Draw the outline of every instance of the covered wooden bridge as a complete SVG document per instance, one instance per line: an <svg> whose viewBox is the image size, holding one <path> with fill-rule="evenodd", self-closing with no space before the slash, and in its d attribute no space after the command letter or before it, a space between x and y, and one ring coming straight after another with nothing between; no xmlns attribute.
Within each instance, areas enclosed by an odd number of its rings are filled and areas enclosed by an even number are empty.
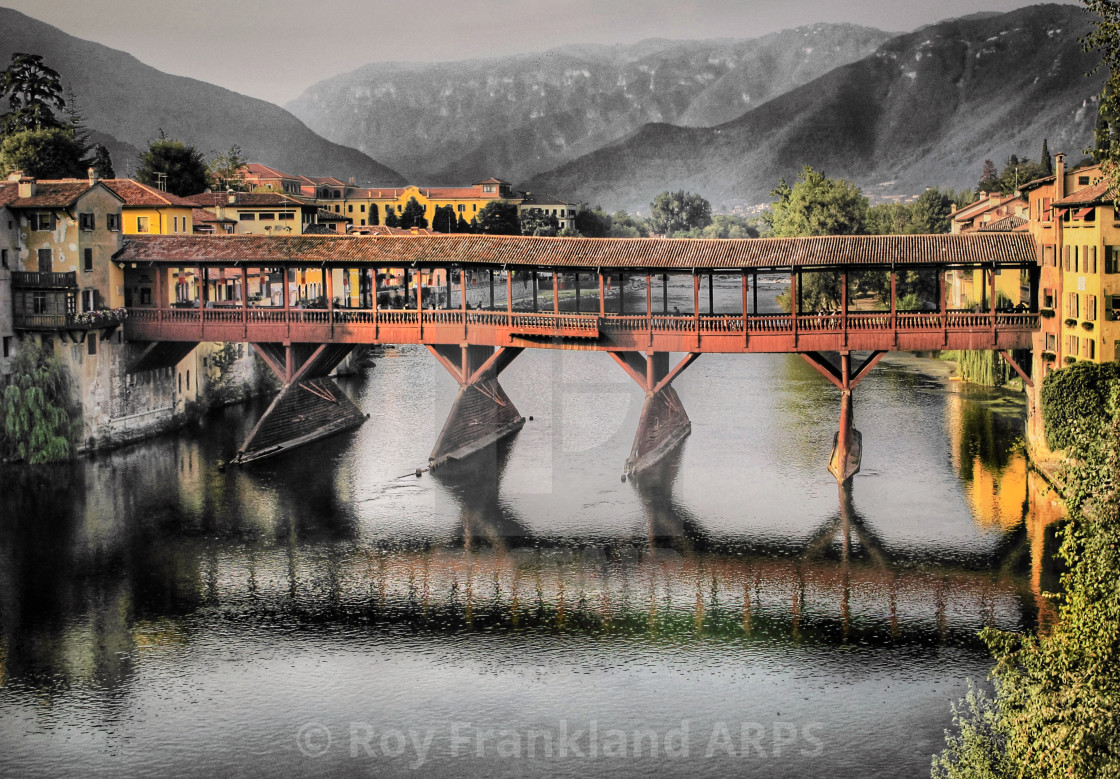
<svg viewBox="0 0 1120 779"><path fill-rule="evenodd" d="M1031 236L1020 233L925 236L841 236L769 239L598 239L460 235L438 236L168 236L130 237L114 259L123 270L126 289L150 288L129 309L124 333L129 340L151 342L137 368L180 357L201 341L250 342L283 381L284 389L243 447L243 461L272 454L360 422L361 414L340 412L349 401L326 377L357 344L424 344L461 384L461 391L431 456L432 465L461 458L518 429L524 422L496 379L525 347L606 351L646 391L646 400L627 470L639 470L655 462L689 433L690 423L670 383L702 353L799 353L842 391L841 427L830 468L842 482L859 470L859 439L851 424L851 391L885 352L951 349L1011 350L1029 348L1038 323L1038 250ZM947 281L951 272L983 276L983 305L965 310L948 306ZM789 311L759 311L759 278L789 278ZM1018 306L1000 310L996 276L1015 273L1023 289ZM670 306L670 280L678 290L681 276L691 281L691 304ZM715 310L715 290L732 283L740 290L734 305ZM297 294L309 274L320 280L321 300L307 301ZM389 290L396 291L399 309L376 306ZM289 423L296 406L309 423L295 429ZM306 413L309 396L322 402L321 413ZM188 273L196 280L185 295L180 280ZM394 269L404 283L384 286ZM533 294L514 300L515 284ZM443 280L438 297L424 287ZM685 355L673 366L669 358L673 352ZM855 365L853 352L868 353ZM839 353L838 365L824 354Z"/></svg>

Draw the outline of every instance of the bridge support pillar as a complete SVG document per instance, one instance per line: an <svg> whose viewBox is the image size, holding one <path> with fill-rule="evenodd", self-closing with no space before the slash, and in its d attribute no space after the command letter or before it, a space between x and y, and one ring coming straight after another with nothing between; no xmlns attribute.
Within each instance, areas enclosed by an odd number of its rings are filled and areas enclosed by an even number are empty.
<svg viewBox="0 0 1120 779"><path fill-rule="evenodd" d="M272 456L330 435L360 426L366 417L328 376L354 349L353 344L299 344L259 343L253 345L257 353L281 381L283 387L240 448L233 462L239 464Z"/></svg>
<svg viewBox="0 0 1120 779"><path fill-rule="evenodd" d="M669 352L651 352L646 355L636 352L612 352L607 353L645 390L645 399L631 453L626 462L626 472L632 474L648 468L658 462L683 440L691 432L691 422L671 382L700 356L700 352L690 352L671 370L669 364Z"/></svg>
<svg viewBox="0 0 1120 779"><path fill-rule="evenodd" d="M499 383L496 377L523 351L520 347L459 346L429 345L428 349L459 383L460 388L448 417L429 458L429 465L434 468L453 460L461 460L520 430L525 421Z"/></svg>
<svg viewBox="0 0 1120 779"><path fill-rule="evenodd" d="M860 471L862 455L862 434L854 426L853 391L886 352L873 352L853 372L851 353L841 353L839 369L819 352L805 352L800 355L813 367L841 391L840 422L828 468L840 484L845 484Z"/></svg>

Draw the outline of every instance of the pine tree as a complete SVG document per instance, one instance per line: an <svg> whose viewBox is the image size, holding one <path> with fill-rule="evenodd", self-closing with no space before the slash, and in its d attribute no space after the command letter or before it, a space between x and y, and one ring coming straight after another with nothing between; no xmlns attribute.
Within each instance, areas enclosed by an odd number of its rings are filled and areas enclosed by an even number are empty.
<svg viewBox="0 0 1120 779"><path fill-rule="evenodd" d="M116 176L109 151L103 144L95 144L93 151L93 156L91 161L91 165L96 171L99 177L109 179L116 178Z"/></svg>
<svg viewBox="0 0 1120 779"><path fill-rule="evenodd" d="M1044 167L1046 171L1046 175L1053 175L1053 165L1051 156L1048 149L1048 143L1047 139L1044 139L1042 147L1042 152L1041 163Z"/></svg>
<svg viewBox="0 0 1120 779"><path fill-rule="evenodd" d="M396 228L400 226L400 221L393 205L391 204L386 204L385 209L385 220L384 222L385 226L392 228Z"/></svg>
<svg viewBox="0 0 1120 779"><path fill-rule="evenodd" d="M983 190L988 190L992 188L992 184L998 180L998 171L994 162L990 159L985 159L983 164L982 173L979 182L979 188Z"/></svg>
<svg viewBox="0 0 1120 779"><path fill-rule="evenodd" d="M457 220L455 232L466 234L472 232L471 224L466 221L462 213L460 213Z"/></svg>
<svg viewBox="0 0 1120 779"><path fill-rule="evenodd" d="M399 219L399 225L401 228L408 229L415 227L423 229L428 227L428 221L425 215L425 207L417 201L413 196L405 205Z"/></svg>

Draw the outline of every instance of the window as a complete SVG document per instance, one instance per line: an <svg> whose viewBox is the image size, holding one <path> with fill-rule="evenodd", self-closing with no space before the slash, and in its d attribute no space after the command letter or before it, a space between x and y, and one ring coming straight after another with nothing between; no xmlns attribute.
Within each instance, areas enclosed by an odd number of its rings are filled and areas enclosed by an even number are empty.
<svg viewBox="0 0 1120 779"><path fill-rule="evenodd" d="M87 334L86 338L87 348L87 354L92 356L97 354L97 338L96 331L92 331Z"/></svg>
<svg viewBox="0 0 1120 779"><path fill-rule="evenodd" d="M52 229L53 215L51 212L34 212L29 216L30 229L34 231L49 231Z"/></svg>
<svg viewBox="0 0 1120 779"><path fill-rule="evenodd" d="M1085 356L1089 359L1095 359L1095 341L1091 339L1085 339L1084 348L1085 352Z"/></svg>
<svg viewBox="0 0 1120 779"><path fill-rule="evenodd" d="M275 213L271 212L262 212L258 215L258 219L262 221L275 221Z"/></svg>
<svg viewBox="0 0 1120 779"><path fill-rule="evenodd" d="M1046 288L1043 292L1043 307L1045 308L1054 309L1054 291Z"/></svg>
<svg viewBox="0 0 1120 779"><path fill-rule="evenodd" d="M1097 246L1086 246L1083 258L1084 272L1095 275L1097 272L1097 261L1096 257L1097 253Z"/></svg>
<svg viewBox="0 0 1120 779"><path fill-rule="evenodd" d="M45 292L34 292L32 298L32 309L34 314L43 314L47 313L47 297Z"/></svg>
<svg viewBox="0 0 1120 779"><path fill-rule="evenodd" d="M334 208L335 213L341 213L341 206L337 204L336 204Z"/></svg>
<svg viewBox="0 0 1120 779"><path fill-rule="evenodd" d="M1078 177L1078 186L1082 186L1082 187L1090 185L1090 177L1087 175L1083 175Z"/></svg>
<svg viewBox="0 0 1120 779"><path fill-rule="evenodd" d="M353 206L352 204L348 204L347 208L347 212L349 213L353 213Z"/></svg>
<svg viewBox="0 0 1120 779"><path fill-rule="evenodd" d="M483 193L492 193L496 190L493 184L485 184L483 187Z"/></svg>
<svg viewBox="0 0 1120 779"><path fill-rule="evenodd" d="M48 273L52 272L52 249L39 249L37 254L38 262L38 271L41 273Z"/></svg>
<svg viewBox="0 0 1120 779"><path fill-rule="evenodd" d="M140 290L140 305L151 305L152 301L151 287L142 287Z"/></svg>
<svg viewBox="0 0 1120 779"><path fill-rule="evenodd" d="M8 249L0 249L0 268L9 268Z"/></svg>
<svg viewBox="0 0 1120 779"><path fill-rule="evenodd" d="M1053 333L1046 333L1046 349L1049 351L1056 351L1057 335Z"/></svg>
<svg viewBox="0 0 1120 779"><path fill-rule="evenodd" d="M360 221L360 225L362 226L366 226L366 221L365 219L361 219Z"/></svg>
<svg viewBox="0 0 1120 779"><path fill-rule="evenodd" d="M360 211L361 213L365 213L366 209L366 205L365 204L361 204L360 207Z"/></svg>
<svg viewBox="0 0 1120 779"><path fill-rule="evenodd" d="M189 393L190 390L190 372L188 369L186 372L186 388Z"/></svg>
<svg viewBox="0 0 1120 779"><path fill-rule="evenodd" d="M95 215L92 213L79 213L79 226L82 231L93 231L95 228Z"/></svg>
<svg viewBox="0 0 1120 779"><path fill-rule="evenodd" d="M1105 249L1105 273L1112 273L1110 274L1120 273L1120 246L1107 246Z"/></svg>
<svg viewBox="0 0 1120 779"><path fill-rule="evenodd" d="M150 229L149 224L149 217L145 216L138 216L136 229L137 233L148 233Z"/></svg>
<svg viewBox="0 0 1120 779"><path fill-rule="evenodd" d="M120 231L120 214L106 214L106 226L109 231Z"/></svg>
<svg viewBox="0 0 1120 779"><path fill-rule="evenodd" d="M281 221L289 221L294 220L295 216L294 212L280 212L278 215L278 219Z"/></svg>
<svg viewBox="0 0 1120 779"><path fill-rule="evenodd" d="M1095 321L1097 317L1097 297L1094 295L1086 295L1085 317L1086 321Z"/></svg>
<svg viewBox="0 0 1120 779"><path fill-rule="evenodd" d="M1108 318L1112 321L1116 321L1120 320L1120 295L1113 295L1111 298L1111 302L1110 309L1112 313Z"/></svg>
<svg viewBox="0 0 1120 779"><path fill-rule="evenodd" d="M84 289L81 293L82 312L89 312L96 309L97 297L97 291L93 289Z"/></svg>
<svg viewBox="0 0 1120 779"><path fill-rule="evenodd" d="M465 204L458 204L457 210L461 213L465 212Z"/></svg>
<svg viewBox="0 0 1120 779"><path fill-rule="evenodd" d="M5 359L11 356L11 345L13 337L9 336L5 336L2 340L3 344L2 354Z"/></svg>
<svg viewBox="0 0 1120 779"><path fill-rule="evenodd" d="M256 214L252 212L239 212L238 217L240 221L255 221L256 217Z"/></svg>
<svg viewBox="0 0 1120 779"><path fill-rule="evenodd" d="M93 270L93 251L90 247L83 250L83 271L89 272Z"/></svg>

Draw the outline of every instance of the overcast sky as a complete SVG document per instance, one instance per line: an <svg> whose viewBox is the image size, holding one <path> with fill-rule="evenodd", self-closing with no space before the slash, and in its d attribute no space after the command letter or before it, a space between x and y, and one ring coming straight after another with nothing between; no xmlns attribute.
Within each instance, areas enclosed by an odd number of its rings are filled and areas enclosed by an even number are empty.
<svg viewBox="0 0 1120 779"><path fill-rule="evenodd" d="M0 0L4 4L79 37L129 52L142 61L165 72L196 78L283 105L315 82L374 61L445 61L538 51L569 43L631 43L647 38L747 38L815 22L846 22L901 32L941 20L982 11L1007 11L1033 3L1022 0L663 0L327 0L193 0L187 3L165 0Z"/></svg>

